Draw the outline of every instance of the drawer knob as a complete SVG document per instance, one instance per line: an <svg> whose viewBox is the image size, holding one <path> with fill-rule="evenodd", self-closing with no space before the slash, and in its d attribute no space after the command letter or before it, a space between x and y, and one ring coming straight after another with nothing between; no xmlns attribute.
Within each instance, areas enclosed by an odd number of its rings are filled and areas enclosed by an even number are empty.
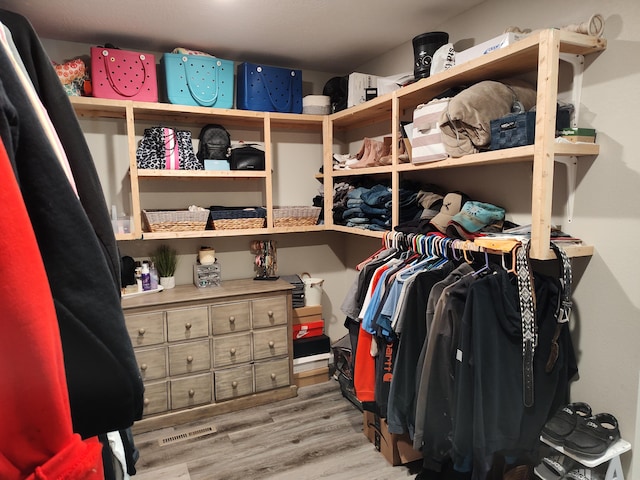
<svg viewBox="0 0 640 480"><path fill-rule="evenodd" d="M194 397L195 393L196 392L192 389L191 388L188 392L189 397Z"/></svg>
<svg viewBox="0 0 640 480"><path fill-rule="evenodd" d="M144 335L146 331L145 328L139 328L138 332L139 336L143 336Z"/></svg>
<svg viewBox="0 0 640 480"><path fill-rule="evenodd" d="M238 387L238 383L237 381L233 381L231 385L233 389L236 389Z"/></svg>
<svg viewBox="0 0 640 480"><path fill-rule="evenodd" d="M271 310L269 310L268 313L268 315L270 318L274 316L274 312Z"/></svg>
<svg viewBox="0 0 640 480"><path fill-rule="evenodd" d="M236 353L236 348L231 348L230 350L230 354L233 355L237 354Z"/></svg>
<svg viewBox="0 0 640 480"><path fill-rule="evenodd" d="M270 348L274 348L275 345L274 341L269 341L268 344Z"/></svg>
<svg viewBox="0 0 640 480"><path fill-rule="evenodd" d="M229 322L232 324L234 324L236 319L235 318L234 316L230 316L229 318Z"/></svg>
<svg viewBox="0 0 640 480"><path fill-rule="evenodd" d="M185 329L188 330L190 330L192 328L192 324L190 323L186 323L185 325Z"/></svg>
<svg viewBox="0 0 640 480"><path fill-rule="evenodd" d="M275 373L271 373L271 375L270 375L272 380L275 380L276 379L276 375Z"/></svg>
<svg viewBox="0 0 640 480"><path fill-rule="evenodd" d="M148 398L144 398L144 401L143 402L145 407L149 405L150 404L150 400Z"/></svg>
<svg viewBox="0 0 640 480"><path fill-rule="evenodd" d="M193 361L193 356L190 355L186 357L188 358L186 359L188 363L192 363Z"/></svg>
<svg viewBox="0 0 640 480"><path fill-rule="evenodd" d="M145 365L144 363L140 365L140 369L143 371L146 371L148 367L146 363Z"/></svg>

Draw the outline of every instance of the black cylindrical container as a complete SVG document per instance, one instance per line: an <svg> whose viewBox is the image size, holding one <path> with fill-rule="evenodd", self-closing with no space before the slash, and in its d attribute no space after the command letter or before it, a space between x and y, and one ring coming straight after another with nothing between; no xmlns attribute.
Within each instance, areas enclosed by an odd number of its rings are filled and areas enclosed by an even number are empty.
<svg viewBox="0 0 640 480"><path fill-rule="evenodd" d="M447 43L449 37L448 33L436 31L437 32L429 32L421 34L413 38L414 60L414 75L415 79L425 78L429 76L433 56L436 50Z"/></svg>

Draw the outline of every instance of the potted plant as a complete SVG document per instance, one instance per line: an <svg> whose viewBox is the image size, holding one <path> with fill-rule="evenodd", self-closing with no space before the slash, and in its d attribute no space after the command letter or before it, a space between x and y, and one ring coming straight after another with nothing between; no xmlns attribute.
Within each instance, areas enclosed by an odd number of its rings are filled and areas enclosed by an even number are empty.
<svg viewBox="0 0 640 480"><path fill-rule="evenodd" d="M157 271L160 278L160 283L165 289L169 289L175 287L175 277L174 277L178 261L177 252L174 248L163 244L158 247L151 255L151 259Z"/></svg>

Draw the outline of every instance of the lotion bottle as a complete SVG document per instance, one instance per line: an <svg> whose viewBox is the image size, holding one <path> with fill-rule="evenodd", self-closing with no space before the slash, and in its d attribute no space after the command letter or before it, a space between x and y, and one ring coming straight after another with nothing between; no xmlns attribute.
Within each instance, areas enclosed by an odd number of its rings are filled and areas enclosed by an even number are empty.
<svg viewBox="0 0 640 480"><path fill-rule="evenodd" d="M151 281L149 268L149 264L145 262L143 263L142 264L141 276L142 284L142 290L145 291L151 290Z"/></svg>

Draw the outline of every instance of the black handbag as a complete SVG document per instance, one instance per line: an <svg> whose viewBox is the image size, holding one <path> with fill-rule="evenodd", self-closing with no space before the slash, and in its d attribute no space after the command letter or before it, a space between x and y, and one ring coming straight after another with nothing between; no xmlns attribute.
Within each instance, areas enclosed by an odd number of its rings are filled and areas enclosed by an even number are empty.
<svg viewBox="0 0 640 480"><path fill-rule="evenodd" d="M251 144L244 144L241 146L237 146L231 149L230 166L231 170L265 170L265 151L255 147Z"/></svg>

